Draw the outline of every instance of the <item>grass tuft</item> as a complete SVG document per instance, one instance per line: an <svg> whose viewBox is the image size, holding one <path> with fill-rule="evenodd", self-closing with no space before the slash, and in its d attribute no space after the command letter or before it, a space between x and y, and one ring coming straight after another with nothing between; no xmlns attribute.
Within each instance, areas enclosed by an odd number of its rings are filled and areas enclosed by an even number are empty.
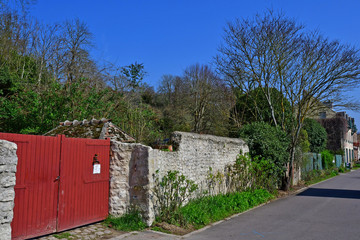
<svg viewBox="0 0 360 240"><path fill-rule="evenodd" d="M109 216L105 221L106 224L117 230L124 231L139 231L145 229L147 226L142 219L140 212L135 210L132 210L120 217Z"/></svg>
<svg viewBox="0 0 360 240"><path fill-rule="evenodd" d="M65 238L66 239L70 237L71 236L73 236L71 234L67 232L65 232L61 233L52 235L56 238L60 239L64 239Z"/></svg>

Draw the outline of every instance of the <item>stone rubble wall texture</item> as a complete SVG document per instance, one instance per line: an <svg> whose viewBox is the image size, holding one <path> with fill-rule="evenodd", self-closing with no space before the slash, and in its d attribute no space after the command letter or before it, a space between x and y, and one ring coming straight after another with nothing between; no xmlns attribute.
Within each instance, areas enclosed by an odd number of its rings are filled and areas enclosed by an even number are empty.
<svg viewBox="0 0 360 240"><path fill-rule="evenodd" d="M176 170L195 182L200 185L200 189L206 189L205 183L209 173L209 167L211 167L213 172L224 171L227 165L234 163L238 155L249 151L248 147L243 140L239 139L220 137L215 136L181 132L175 132L172 136L172 142L176 151L172 152L167 152L163 151L139 144L127 143L123 143L112 141L112 156L110 162L110 214L115 215L121 215L126 212L127 208L131 205L137 206L144 214L145 219L149 225L154 221L154 211L152 190L154 186L154 174L158 169L160 177L164 176L169 170Z"/></svg>
<svg viewBox="0 0 360 240"><path fill-rule="evenodd" d="M130 164L132 153L139 144L134 144L124 143L116 141L111 141L110 168L110 185L109 208L109 213L113 215L118 216L124 214L130 205L129 185L130 173Z"/></svg>
<svg viewBox="0 0 360 240"><path fill-rule="evenodd" d="M238 155L241 154L248 153L249 149L245 142L241 139L235 138L229 138L209 135L181 132L174 132L171 137L171 141L177 151L173 152L165 152L156 149L152 150L149 160L149 171L151 178L158 169L160 177L166 175L169 170L176 170L198 184L200 191L208 190L207 183L210 167L212 168L212 173L215 174L219 171L224 172L227 166L235 163ZM154 207L152 206L153 202L150 202L148 218L148 224L154 220ZM150 189L153 188L153 180L150 183Z"/></svg>
<svg viewBox="0 0 360 240"><path fill-rule="evenodd" d="M126 143L115 141L111 141L110 174L110 186L109 209L109 213L115 216L119 216L125 213L131 205L135 205L141 208L141 210L146 211L148 199L146 194L148 190L144 190L149 184L148 156L151 148L137 143Z"/></svg>
<svg viewBox="0 0 360 240"><path fill-rule="evenodd" d="M159 175L164 176L169 170L177 170L188 178L192 180L197 184L204 189L203 183L204 184L209 174L209 168L212 167L212 173L219 171L223 172L228 165L233 164L240 153L245 153L249 152L248 146L246 144L243 140L236 138L230 138L182 132L175 132L172 136L173 141L177 147L177 152L167 152L156 150L154 148L150 164L151 174L155 173L156 170L159 170Z"/></svg>
<svg viewBox="0 0 360 240"><path fill-rule="evenodd" d="M17 164L18 159L16 154L17 146L15 143L9 142L4 140L0 140L0 239L11 239L11 222L13 218L13 211L15 194L14 187L16 182L16 178L15 176Z"/></svg>

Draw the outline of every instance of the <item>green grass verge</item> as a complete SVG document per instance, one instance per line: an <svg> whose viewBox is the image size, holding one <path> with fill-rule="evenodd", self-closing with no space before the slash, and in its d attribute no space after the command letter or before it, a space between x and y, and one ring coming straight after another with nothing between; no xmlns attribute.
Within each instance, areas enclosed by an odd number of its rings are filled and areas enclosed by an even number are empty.
<svg viewBox="0 0 360 240"><path fill-rule="evenodd" d="M171 232L160 227L156 226L152 227L151 226L151 230L157 231L169 234L171 234Z"/></svg>
<svg viewBox="0 0 360 240"><path fill-rule="evenodd" d="M146 228L147 226L142 220L140 212L136 211L129 211L131 212L127 213L120 217L109 216L105 221L105 225L106 224L117 230L124 231L140 231Z"/></svg>
<svg viewBox="0 0 360 240"><path fill-rule="evenodd" d="M253 207L268 201L275 197L267 191L260 188L259 190L240 192L225 194L221 194L214 196L208 196L193 200L179 210L183 219L184 219L186 223L192 225L198 229L211 223L221 220L234 214L242 212L247 210Z"/></svg>
<svg viewBox="0 0 360 240"><path fill-rule="evenodd" d="M314 170L310 172L306 173L306 174L304 177L305 181L305 185L311 185L328 179L336 176L339 175L339 172L346 172L346 170L342 170L331 169L327 170Z"/></svg>
<svg viewBox="0 0 360 240"><path fill-rule="evenodd" d="M331 175L327 175L313 179L305 182L305 185L308 185L306 186L310 185L323 181L329 179L338 175L339 174L329 174Z"/></svg>
<svg viewBox="0 0 360 240"><path fill-rule="evenodd" d="M352 169L355 170L359 169L360 168L360 164L359 163L355 163Z"/></svg>

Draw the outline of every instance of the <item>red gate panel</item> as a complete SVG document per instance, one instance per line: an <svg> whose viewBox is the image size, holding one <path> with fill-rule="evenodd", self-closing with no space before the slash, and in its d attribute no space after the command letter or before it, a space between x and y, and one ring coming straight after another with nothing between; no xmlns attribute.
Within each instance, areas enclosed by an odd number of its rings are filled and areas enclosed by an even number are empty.
<svg viewBox="0 0 360 240"><path fill-rule="evenodd" d="M102 140L71 138L63 136L51 137L28 135L0 133L0 138L16 143L18 147L17 153L18 159L16 178L14 216L11 226L12 226L12 239L24 239L43 235L72 228L105 219L108 214L109 182L109 162L110 140ZM94 171L93 160L100 165L100 172Z"/></svg>
<svg viewBox="0 0 360 240"><path fill-rule="evenodd" d="M61 231L97 221L103 220L108 216L109 181L109 162L110 140L102 140L67 138L63 137L62 144L60 171L59 209L58 216L58 225L57 230ZM100 173L94 173L94 160L98 161L100 165Z"/></svg>
<svg viewBox="0 0 360 240"><path fill-rule="evenodd" d="M60 137L50 137L26 135L16 134L0 133L0 139L8 140L17 144L18 150L17 149L18 162L16 176L15 194L14 217L11 224L12 228L12 237L15 239L20 239L38 236L55 232L56 228L58 200L58 181L54 181L59 174L60 148Z"/></svg>

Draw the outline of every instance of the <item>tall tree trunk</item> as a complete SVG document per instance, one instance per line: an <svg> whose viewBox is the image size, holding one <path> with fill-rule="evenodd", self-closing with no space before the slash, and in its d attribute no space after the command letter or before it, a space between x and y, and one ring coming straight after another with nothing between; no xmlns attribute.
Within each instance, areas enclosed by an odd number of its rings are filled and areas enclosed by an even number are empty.
<svg viewBox="0 0 360 240"><path fill-rule="evenodd" d="M290 150L290 159L287 169L288 167L286 174L283 179L282 188L282 190L287 191L289 190L292 184L293 174L293 170L295 155L295 147L297 146L292 146Z"/></svg>

